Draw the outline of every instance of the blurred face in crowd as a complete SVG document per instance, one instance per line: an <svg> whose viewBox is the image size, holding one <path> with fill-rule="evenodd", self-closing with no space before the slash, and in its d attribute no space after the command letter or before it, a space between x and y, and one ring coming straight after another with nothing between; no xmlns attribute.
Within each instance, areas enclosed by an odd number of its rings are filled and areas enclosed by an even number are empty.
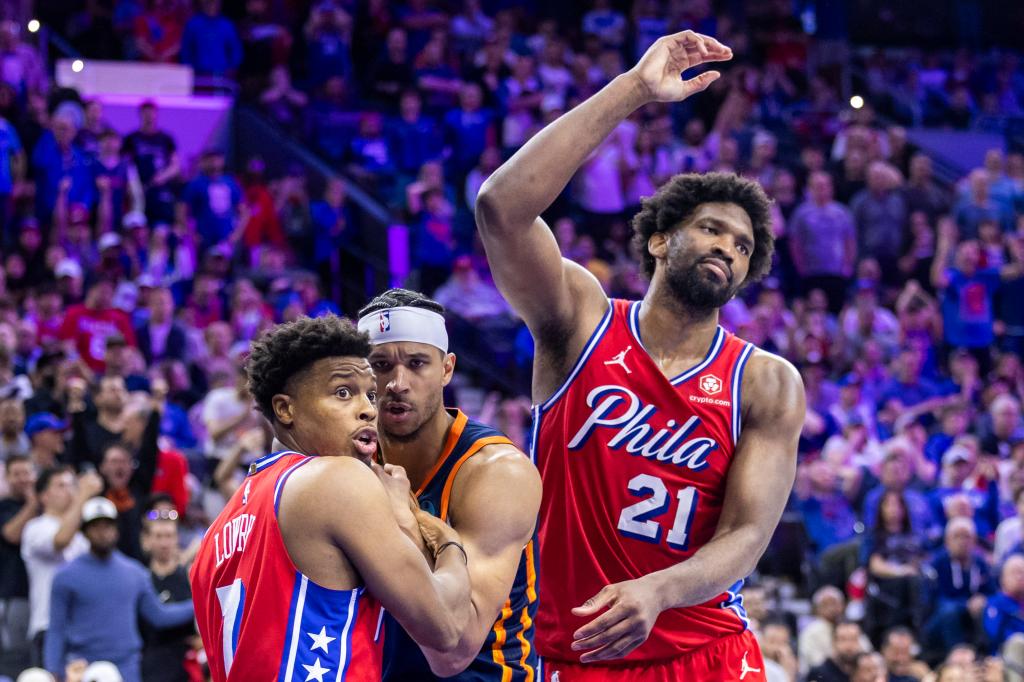
<svg viewBox="0 0 1024 682"><path fill-rule="evenodd" d="M60 431L53 429L45 429L33 435L31 439L34 447L45 452L60 454L64 452L66 445L64 438Z"/></svg>
<svg viewBox="0 0 1024 682"><path fill-rule="evenodd" d="M388 54L392 61L404 61L406 55L407 45L407 36L404 30L399 28L394 28L388 34L386 40Z"/></svg>
<svg viewBox="0 0 1024 682"><path fill-rule="evenodd" d="M967 240L958 245L955 252L954 261L956 268L964 274L968 276L972 275L976 270L980 261L981 252L978 242L974 240Z"/></svg>
<svg viewBox="0 0 1024 682"><path fill-rule="evenodd" d="M834 633L833 649L835 661L845 668L853 666L858 655L862 652L861 637L861 628L855 623L843 623L836 626Z"/></svg>
<svg viewBox="0 0 1024 682"><path fill-rule="evenodd" d="M157 107L150 105L145 105L140 108L140 127L145 131L151 131L155 129L157 122L158 114Z"/></svg>
<svg viewBox="0 0 1024 682"><path fill-rule="evenodd" d="M25 414L24 407L21 401L16 399L8 399L0 403L0 432L7 438L14 438L18 436L24 428L25 422Z"/></svg>
<svg viewBox="0 0 1024 682"><path fill-rule="evenodd" d="M909 169L911 182L917 184L922 184L930 180L932 173L932 162L930 158L923 154L916 154L911 160Z"/></svg>
<svg viewBox="0 0 1024 682"><path fill-rule="evenodd" d="M400 102L400 107L401 117L407 121L416 121L420 116L422 109L422 102L420 96L414 90L403 93Z"/></svg>
<svg viewBox="0 0 1024 682"><path fill-rule="evenodd" d="M112 283L105 280L101 280L92 286L89 290L87 295L86 306L94 310L103 310L111 307L114 290Z"/></svg>
<svg viewBox="0 0 1024 682"><path fill-rule="evenodd" d="M751 219L744 209L733 203L709 202L698 206L685 222L670 231L654 233L648 241L648 251L656 258L655 278L661 274L675 300L697 311L719 308L732 299L741 287L746 277L754 247L754 234Z"/></svg>
<svg viewBox="0 0 1024 682"><path fill-rule="evenodd" d="M112 489L123 489L127 488L133 472L132 457L126 449L117 445L106 448L99 470L105 480Z"/></svg>
<svg viewBox="0 0 1024 682"><path fill-rule="evenodd" d="M763 587L754 585L748 587L743 590L744 605L750 617L756 621L761 621L765 619L768 613L767 595Z"/></svg>
<svg viewBox="0 0 1024 682"><path fill-rule="evenodd" d="M1013 554L1005 561L1000 578L1000 586L1003 592L1017 599L1024 598L1024 556L1017 554Z"/></svg>
<svg viewBox="0 0 1024 682"><path fill-rule="evenodd" d="M128 398L128 394L123 377L117 376L109 376L100 379L98 390L94 398L94 402L99 410L114 413L120 413L125 407Z"/></svg>
<svg viewBox="0 0 1024 682"><path fill-rule="evenodd" d="M144 534L143 538L144 548L156 562L169 563L174 561L178 554L178 544L179 538L177 521L167 518L158 518L156 519L147 519L144 523Z"/></svg>
<svg viewBox="0 0 1024 682"><path fill-rule="evenodd" d="M117 134L111 133L106 133L101 137L100 144L100 152L102 157L115 157L119 155L121 148L121 138Z"/></svg>
<svg viewBox="0 0 1024 682"><path fill-rule="evenodd" d="M233 337L230 325L221 321L212 323L206 330L205 333L206 342L210 355L217 357L222 357L227 355L231 345Z"/></svg>
<svg viewBox="0 0 1024 682"><path fill-rule="evenodd" d="M59 115L54 118L52 124L54 137L60 146L66 148L71 145L77 133L77 130L73 120L69 116Z"/></svg>
<svg viewBox="0 0 1024 682"><path fill-rule="evenodd" d="M880 508L879 523L883 524L885 528L891 532L897 532L903 528L906 516L906 509L901 494L894 492L887 492L883 497Z"/></svg>
<svg viewBox="0 0 1024 682"><path fill-rule="evenodd" d="M778 660L782 653L791 648L789 627L778 623L771 623L763 627L760 639L760 643L765 656L774 660Z"/></svg>
<svg viewBox="0 0 1024 682"><path fill-rule="evenodd" d="M808 182L808 188L812 201L819 205L825 205L832 201L833 195L833 185L831 176L823 172L817 172L812 174Z"/></svg>
<svg viewBox="0 0 1024 682"><path fill-rule="evenodd" d="M990 409L993 431L998 437L1008 438L1020 427L1021 406L1012 396L1002 396L993 401Z"/></svg>
<svg viewBox="0 0 1024 682"><path fill-rule="evenodd" d="M47 487L40 493L40 500L47 513L58 515L63 514L71 505L76 489L75 479L70 471L63 471L52 476L48 482Z"/></svg>
<svg viewBox="0 0 1024 682"><path fill-rule="evenodd" d="M116 521L104 518L92 521L83 527L83 533L89 542L92 552L102 557L110 555L117 545L119 533Z"/></svg>
<svg viewBox="0 0 1024 682"><path fill-rule="evenodd" d="M815 601L815 610L818 615L826 620L833 622L838 621L844 610L844 600L841 592L833 589L822 588L819 592Z"/></svg>
<svg viewBox="0 0 1024 682"><path fill-rule="evenodd" d="M468 83L462 87L460 94L460 105L463 111L470 112L476 111L481 107L483 99L480 86L475 83Z"/></svg>
<svg viewBox="0 0 1024 682"><path fill-rule="evenodd" d="M161 288L152 290L149 299L150 321L154 324L164 324L172 319L174 307L174 302L170 290Z"/></svg>
<svg viewBox="0 0 1024 682"><path fill-rule="evenodd" d="M945 535L945 546L952 558L959 561L963 561L969 558L975 547L976 543L976 533L964 519L954 519L947 527Z"/></svg>
<svg viewBox="0 0 1024 682"><path fill-rule="evenodd" d="M35 468L30 460L17 460L8 462L6 469L6 480L11 496L19 500L24 500L35 485L36 479Z"/></svg>
<svg viewBox="0 0 1024 682"><path fill-rule="evenodd" d="M890 634L880 650L890 673L903 675L912 661L912 648L914 643L913 639L909 634L902 632L895 632Z"/></svg>
<svg viewBox="0 0 1024 682"><path fill-rule="evenodd" d="M37 225L27 225L22 228L19 237L19 243L24 250L33 253L39 249L42 243L42 237Z"/></svg>
<svg viewBox="0 0 1024 682"><path fill-rule="evenodd" d="M968 183L972 197L977 202L982 203L986 201L988 197L989 183L989 177L985 170L981 169L976 169L969 174L968 179Z"/></svg>
<svg viewBox="0 0 1024 682"><path fill-rule="evenodd" d="M411 342L395 342L375 345L369 357L370 365L376 375L378 398L378 426L383 434L398 441L409 441L415 439L422 426L437 416L443 408L443 389L451 380L455 365L455 356L428 344Z"/></svg>

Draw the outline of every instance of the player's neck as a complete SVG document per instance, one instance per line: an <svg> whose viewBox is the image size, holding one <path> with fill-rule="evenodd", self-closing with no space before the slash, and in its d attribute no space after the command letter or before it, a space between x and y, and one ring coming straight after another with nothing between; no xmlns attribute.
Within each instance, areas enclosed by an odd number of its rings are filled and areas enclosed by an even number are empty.
<svg viewBox="0 0 1024 682"><path fill-rule="evenodd" d="M678 301L668 290L666 285L653 282L644 298L639 317L640 332L645 349L654 357L672 357L703 356L707 351L717 330L719 319L718 309L706 310L693 310Z"/></svg>
<svg viewBox="0 0 1024 682"><path fill-rule="evenodd" d="M381 450L387 463L401 466L405 469L412 491L418 490L441 455L454 419L443 407L427 422L423 424L412 439L398 439L391 437L381 429L379 435Z"/></svg>

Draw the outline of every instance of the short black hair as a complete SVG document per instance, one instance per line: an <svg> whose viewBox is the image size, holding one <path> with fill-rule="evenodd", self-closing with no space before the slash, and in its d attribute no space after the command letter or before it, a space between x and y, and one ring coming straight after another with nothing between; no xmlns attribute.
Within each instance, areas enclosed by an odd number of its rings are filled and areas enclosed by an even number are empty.
<svg viewBox="0 0 1024 682"><path fill-rule="evenodd" d="M670 232L691 216L700 205L715 202L736 204L746 211L752 223L755 243L745 284L758 281L770 272L774 247L774 237L771 226L771 201L758 183L731 173L705 173L675 175L652 196L643 199L641 211L632 219L633 235L632 241L641 257L643 270L648 279L654 275L655 260L648 250L647 244L651 236L660 232Z"/></svg>
<svg viewBox="0 0 1024 682"><path fill-rule="evenodd" d="M72 471L70 467L66 465L59 465L44 470L40 473L36 481L35 490L37 495L43 494L49 486L50 482L55 476L70 472Z"/></svg>
<svg viewBox="0 0 1024 682"><path fill-rule="evenodd" d="M383 310L398 307L413 307L428 310L443 315L446 311L443 305L420 292L401 288L393 288L382 293L373 299L357 313L360 318L366 315Z"/></svg>
<svg viewBox="0 0 1024 682"><path fill-rule="evenodd" d="M257 408L270 420L274 420L272 401L274 396L283 392L288 380L320 359L331 357L351 356L365 358L369 355L371 348L368 335L357 330L351 322L334 314L316 318L301 317L291 322L278 325L268 330L253 344L245 366L249 390L255 400Z"/></svg>
<svg viewBox="0 0 1024 682"><path fill-rule="evenodd" d="M27 463L31 464L31 460L28 456L19 454L10 454L5 463L5 471L9 473L13 465L20 463Z"/></svg>

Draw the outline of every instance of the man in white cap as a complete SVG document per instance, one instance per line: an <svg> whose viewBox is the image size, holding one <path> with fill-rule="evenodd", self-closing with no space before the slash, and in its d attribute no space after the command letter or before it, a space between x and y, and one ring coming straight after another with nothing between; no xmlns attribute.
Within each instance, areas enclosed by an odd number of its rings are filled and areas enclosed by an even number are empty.
<svg viewBox="0 0 1024 682"><path fill-rule="evenodd" d="M63 670L67 661L73 658L112 661L126 682L141 682L141 640L138 620L140 616L157 628L173 627L191 622L194 613L190 601L162 604L153 587L146 568L116 550L118 539L117 510L111 501L103 497L92 497L82 508L83 531L90 545L90 552L69 563L55 576L51 597L50 626L45 639L44 660L47 669L55 673Z"/></svg>

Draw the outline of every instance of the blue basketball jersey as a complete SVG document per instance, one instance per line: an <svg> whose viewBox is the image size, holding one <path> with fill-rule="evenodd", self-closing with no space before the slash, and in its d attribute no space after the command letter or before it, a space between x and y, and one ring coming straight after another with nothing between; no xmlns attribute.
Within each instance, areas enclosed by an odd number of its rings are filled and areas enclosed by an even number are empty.
<svg viewBox="0 0 1024 682"><path fill-rule="evenodd" d="M443 679L465 682L531 682L535 681L538 660L534 645L534 619L537 610L535 536L524 549L511 591L479 654L470 666L457 676ZM450 495L457 474L463 463L488 444L512 444L509 439L497 430L468 418L459 410L449 410L455 418L440 458L416 494L422 510L447 521ZM432 674L425 658L418 647L391 615L387 613L385 620L384 682L419 682L442 679Z"/></svg>

